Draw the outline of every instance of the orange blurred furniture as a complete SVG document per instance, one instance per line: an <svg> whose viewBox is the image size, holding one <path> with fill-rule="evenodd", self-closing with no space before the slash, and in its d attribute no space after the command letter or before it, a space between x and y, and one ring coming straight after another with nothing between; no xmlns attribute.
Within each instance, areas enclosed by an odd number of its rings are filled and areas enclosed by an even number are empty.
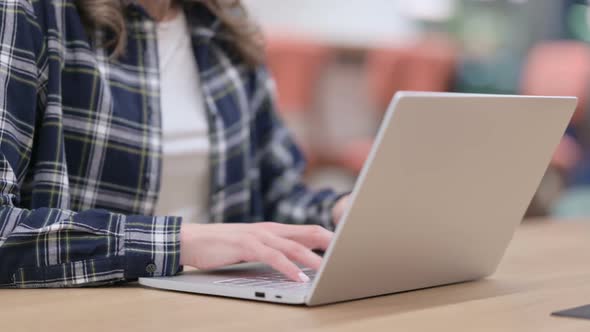
<svg viewBox="0 0 590 332"><path fill-rule="evenodd" d="M279 105L282 112L304 112L309 110L313 100L315 91L316 83L319 79L321 74L321 70L329 61L333 51L328 47L310 40L301 39L293 37L276 35L268 37L266 50L267 58L267 63L273 75L277 85L279 101Z"/></svg>
<svg viewBox="0 0 590 332"><path fill-rule="evenodd" d="M582 42L570 41L553 41L538 44L530 51L525 63L522 76L521 89L524 94L539 95L568 95L578 97L578 107L573 119L573 123L579 122L583 117L584 108L588 105L588 97L590 85L590 46Z"/></svg>
<svg viewBox="0 0 590 332"><path fill-rule="evenodd" d="M572 125L581 124L588 101L590 84L590 47L584 43L573 41L546 41L538 44L531 49L524 63L520 87L523 94L534 95L563 95L576 96L578 100L578 106L572 120ZM566 136L557 148L547 173L540 185L527 214L533 211L539 214L547 214L558 201L566 185L567 174L575 167L582 154L579 145L572 139Z"/></svg>
<svg viewBox="0 0 590 332"><path fill-rule="evenodd" d="M405 68L408 64L409 56L408 57L409 50L405 49L387 48L370 50L367 56L365 66L366 78L368 86L368 93L376 107L381 110L390 102L391 98L396 91L403 90L405 83Z"/></svg>
<svg viewBox="0 0 590 332"><path fill-rule="evenodd" d="M456 66L457 54L455 45L446 38L436 37L430 37L422 40L407 48L385 48L372 50L367 54L366 70L369 92L377 109L385 112L395 92L400 90L423 91L448 91L451 87ZM372 145L372 139L350 142L343 147L338 158L338 163L353 172L358 173L364 164Z"/></svg>
<svg viewBox="0 0 590 332"><path fill-rule="evenodd" d="M359 174L368 156L373 144L373 139L361 139L344 144L333 163L356 175Z"/></svg>
<svg viewBox="0 0 590 332"><path fill-rule="evenodd" d="M379 109L385 110L395 92L401 90L424 91L448 91L451 86L456 65L457 53L455 45L446 38L438 37L426 38L407 48L398 49L394 48L383 48L370 51L367 57L366 68L369 91Z"/></svg>
<svg viewBox="0 0 590 332"><path fill-rule="evenodd" d="M579 124L584 117L585 109L589 102L590 76L590 46L582 42L570 41L551 41L541 43L532 48L525 62L522 75L521 90L523 94L538 95L563 95L576 96L578 100L578 106L572 120L573 125ZM552 161L552 166L566 172L573 167L581 154L576 144L565 140L559 146Z"/></svg>
<svg viewBox="0 0 590 332"><path fill-rule="evenodd" d="M317 84L322 74L322 70L331 59L333 52L330 47L306 39L277 34L267 37L266 60L277 85L279 110L295 130L295 137L304 153L308 163L308 170L313 168L318 159L309 139L303 130L297 130L305 127L306 123L309 123L309 112L312 108L317 89Z"/></svg>

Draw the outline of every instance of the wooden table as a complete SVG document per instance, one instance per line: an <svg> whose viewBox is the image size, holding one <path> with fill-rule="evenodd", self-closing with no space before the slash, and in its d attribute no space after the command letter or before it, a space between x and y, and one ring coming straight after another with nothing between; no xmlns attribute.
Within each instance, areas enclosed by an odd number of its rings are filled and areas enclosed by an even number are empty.
<svg viewBox="0 0 590 332"><path fill-rule="evenodd" d="M144 289L134 285L115 288L64 290L0 290L0 330L8 332L20 331L188 331L344 331L590 331L590 321L551 317L552 311L590 303L590 223L534 221L520 227L497 273L486 280L315 308L295 307Z"/></svg>

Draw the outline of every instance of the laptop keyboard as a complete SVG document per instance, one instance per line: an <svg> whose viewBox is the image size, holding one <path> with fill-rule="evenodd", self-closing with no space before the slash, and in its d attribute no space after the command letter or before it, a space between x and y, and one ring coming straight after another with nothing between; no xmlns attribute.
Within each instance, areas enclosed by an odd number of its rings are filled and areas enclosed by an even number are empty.
<svg viewBox="0 0 590 332"><path fill-rule="evenodd" d="M301 269L312 281L304 283L292 281L279 272L273 272L263 273L248 277L227 279L213 282L215 284L237 287L250 287L274 289L305 289L311 287L312 282L317 272L309 268Z"/></svg>

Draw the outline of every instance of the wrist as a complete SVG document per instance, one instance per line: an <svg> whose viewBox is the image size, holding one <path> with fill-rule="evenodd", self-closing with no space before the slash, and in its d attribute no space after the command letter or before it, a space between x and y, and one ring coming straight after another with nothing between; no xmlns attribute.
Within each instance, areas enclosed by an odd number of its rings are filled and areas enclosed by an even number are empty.
<svg viewBox="0 0 590 332"><path fill-rule="evenodd" d="M337 225L341 220L345 212L348 207L349 201L349 194L344 194L346 195L342 195L339 199L337 199L332 208L332 221L334 225Z"/></svg>
<svg viewBox="0 0 590 332"><path fill-rule="evenodd" d="M196 238L198 234L198 228L203 225L198 224L182 223L179 236L180 240L180 265L193 266L195 265L195 262L190 258L194 256L195 246L198 242Z"/></svg>

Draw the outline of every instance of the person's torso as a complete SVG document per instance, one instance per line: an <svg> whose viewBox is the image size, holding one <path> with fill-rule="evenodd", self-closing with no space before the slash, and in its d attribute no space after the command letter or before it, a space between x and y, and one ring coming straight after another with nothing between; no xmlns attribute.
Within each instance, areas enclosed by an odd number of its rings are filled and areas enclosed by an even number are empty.
<svg viewBox="0 0 590 332"><path fill-rule="evenodd" d="M183 11L178 10L171 19L157 23L158 56L160 73L162 128L162 155L160 189L154 215L179 216L183 218L183 222L198 223L208 223L209 189L209 153L210 149L209 132L206 110L200 83L198 69L193 52L190 31Z"/></svg>
<svg viewBox="0 0 590 332"><path fill-rule="evenodd" d="M46 15L55 22L49 22L52 38L48 43L49 56L46 107L35 137L35 149L28 173L21 187L21 205L28 208L45 207L67 208L76 211L98 208L120 213L149 215L153 214L160 190L162 138L159 64L157 50L156 25L138 6L130 5L127 13L128 41L124 56L112 60L106 50L93 47L83 28L79 13L70 0L59 6L55 4L56 15ZM235 57L215 39L215 20L209 13L199 16L203 8L198 6L187 12L195 58L198 68L210 139L209 173L210 177L208 202L211 222L231 221L252 221L262 218L261 199L257 183L259 176L252 147L256 139L249 105L253 89L249 71L246 66L235 61ZM51 186L40 185L45 179L50 179Z"/></svg>

